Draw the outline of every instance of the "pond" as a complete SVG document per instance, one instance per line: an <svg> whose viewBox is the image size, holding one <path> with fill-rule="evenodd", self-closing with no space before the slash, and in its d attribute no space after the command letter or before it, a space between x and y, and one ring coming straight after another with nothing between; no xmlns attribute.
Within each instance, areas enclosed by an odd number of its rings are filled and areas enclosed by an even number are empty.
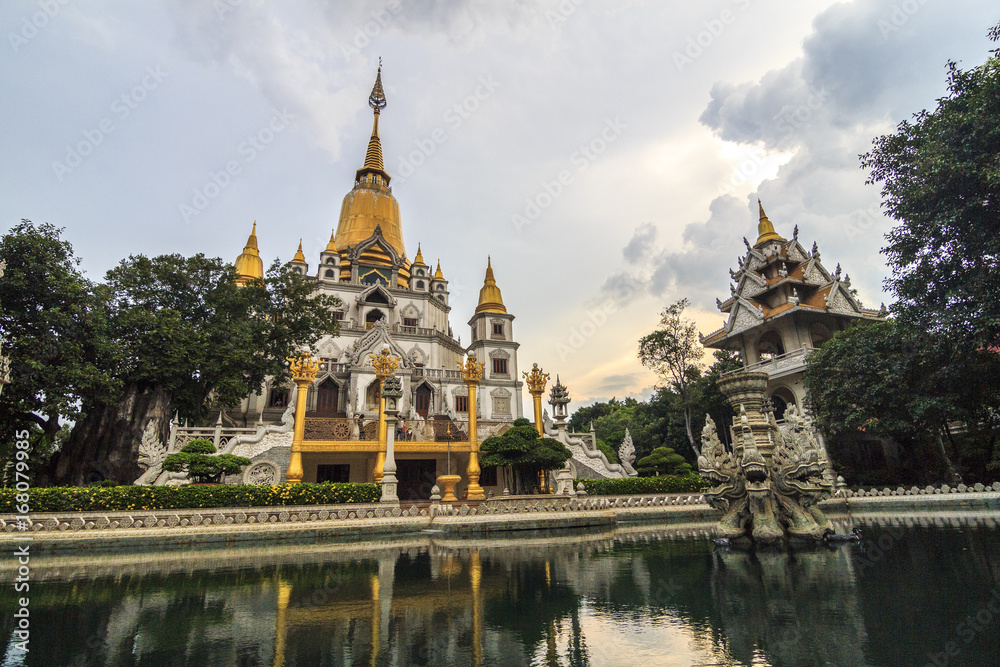
<svg viewBox="0 0 1000 667"><path fill-rule="evenodd" d="M708 527L626 526L602 533L550 532L477 539L422 535L372 542L285 545L281 547L32 557L30 665L269 665L700 665L873 665L1000 665L1000 515L855 518L863 527L864 543L756 553L717 549L706 537ZM8 587L3 597L3 626L8 642L4 665L21 664L11 649L13 600Z"/></svg>

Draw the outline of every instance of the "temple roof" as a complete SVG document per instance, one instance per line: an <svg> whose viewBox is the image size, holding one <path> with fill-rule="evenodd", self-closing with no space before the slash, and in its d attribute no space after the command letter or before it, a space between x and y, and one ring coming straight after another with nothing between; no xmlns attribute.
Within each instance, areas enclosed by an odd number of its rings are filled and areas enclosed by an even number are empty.
<svg viewBox="0 0 1000 667"><path fill-rule="evenodd" d="M237 284L244 284L251 280L263 278L263 264L259 254L256 232L256 222L254 221L251 233L242 252L238 257L235 263L235 267L237 274Z"/></svg>

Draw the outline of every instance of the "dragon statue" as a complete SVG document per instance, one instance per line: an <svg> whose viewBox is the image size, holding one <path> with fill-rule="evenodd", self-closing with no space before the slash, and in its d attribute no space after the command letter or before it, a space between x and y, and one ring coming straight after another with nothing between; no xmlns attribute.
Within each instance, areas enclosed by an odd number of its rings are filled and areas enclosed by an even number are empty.
<svg viewBox="0 0 1000 667"><path fill-rule="evenodd" d="M713 486L704 493L708 504L724 513L716 529L718 537L734 540L748 539L761 544L773 544L785 541L788 537L819 541L832 526L816 504L832 494L833 484L830 465L812 430L811 420L790 406L785 414L786 430L780 430L772 411L763 414L759 407L763 402L762 391L760 396L734 404L740 413L733 421L733 451L728 451L719 439L714 421L708 415L701 435L702 453L698 460L699 473ZM730 399L748 398L745 394Z"/></svg>

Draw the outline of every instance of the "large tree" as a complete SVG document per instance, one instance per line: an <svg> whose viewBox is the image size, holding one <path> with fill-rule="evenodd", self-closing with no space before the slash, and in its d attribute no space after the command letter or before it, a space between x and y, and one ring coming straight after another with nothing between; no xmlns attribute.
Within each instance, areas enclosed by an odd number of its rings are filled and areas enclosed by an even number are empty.
<svg viewBox="0 0 1000 667"><path fill-rule="evenodd" d="M805 379L820 425L833 436L861 431L873 436L891 438L901 445L916 470L934 471L948 482L956 479L955 470L945 444L951 437L949 422L961 421L971 424L995 423L998 392L995 379L1000 373L1000 355L984 350L974 350L957 358L949 341L923 332L902 321L891 320L856 326L837 334L809 357Z"/></svg>
<svg viewBox="0 0 1000 667"><path fill-rule="evenodd" d="M0 282L0 337L11 362L11 383L0 395L0 455L4 464L10 461L15 432L27 430L32 434L33 470L65 434L65 427L80 417L80 408L86 397L115 392L121 387L110 368L101 362L115 352L107 336L107 308L102 290L84 277L70 244L61 237L62 231L49 224L36 225L27 220L23 220L0 239L0 259L6 267Z"/></svg>
<svg viewBox="0 0 1000 667"><path fill-rule="evenodd" d="M658 329L640 339L638 355L643 365L652 369L673 389L679 394L683 407L686 432L689 444L697 457L700 451L695 439L692 424L692 384L702 375L699 366L704 352L699 342L696 324L691 320L683 317L683 311L689 304L688 299L682 299L663 309Z"/></svg>
<svg viewBox="0 0 1000 667"><path fill-rule="evenodd" d="M886 282L898 299L895 310L924 330L961 340L969 348L1000 344L1000 236L1000 107L1000 50L994 50L984 64L964 71L953 62L948 63L948 95L938 100L936 109L915 114L913 120L900 122L895 133L875 138L873 149L861 157L862 166L870 170L869 183L882 183L883 208L899 223L888 233L885 249L893 274ZM1000 23L989 34L995 42L1000 36Z"/></svg>
<svg viewBox="0 0 1000 667"><path fill-rule="evenodd" d="M314 295L310 280L273 263L265 279L240 287L231 263L215 258L168 255L151 258L134 255L109 272L103 285L74 284L81 302L90 304L97 323L80 336L83 342L50 361L50 373L73 375L79 367L98 379L70 394L56 381L43 386L42 393L63 396L68 405L54 405L54 413L77 421L61 447L40 472L38 483L77 484L101 478L130 482L138 476L137 455L143 432L149 427L161 440L167 437L169 419L175 411L195 421L205 416L211 406L233 405L261 386L266 376L286 377L285 358L301 345L315 342L321 335L338 331L331 311L337 300ZM41 287L37 293L21 299L16 313L4 302L6 317L26 328L48 301L61 299L60 284ZM61 266L68 282L73 282L66 268L75 264L68 244L35 265L36 277ZM10 408L18 419L31 419L39 410L24 402ZM31 274L16 270L11 277L24 290L33 278ZM25 356L11 347L15 369L26 363ZM25 340L45 340L46 328L25 335ZM13 246L24 230L16 230L3 241ZM8 393L1 395L7 406Z"/></svg>

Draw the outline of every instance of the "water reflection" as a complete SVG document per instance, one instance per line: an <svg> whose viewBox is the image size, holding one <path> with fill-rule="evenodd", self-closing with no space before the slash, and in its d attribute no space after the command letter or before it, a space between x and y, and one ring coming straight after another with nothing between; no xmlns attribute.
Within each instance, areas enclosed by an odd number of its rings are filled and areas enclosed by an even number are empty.
<svg viewBox="0 0 1000 667"><path fill-rule="evenodd" d="M421 536L382 542L93 557L47 557L33 559L31 665L716 665L929 665L954 641L957 652L946 664L997 664L994 626L962 634L956 626L988 605L1000 582L1000 550L995 515L952 524L896 527L886 518L868 518L865 545L754 553L714 550L706 538L666 528L632 527L599 534L551 533L516 538L465 540ZM3 597L4 630L10 637L12 600Z"/></svg>

